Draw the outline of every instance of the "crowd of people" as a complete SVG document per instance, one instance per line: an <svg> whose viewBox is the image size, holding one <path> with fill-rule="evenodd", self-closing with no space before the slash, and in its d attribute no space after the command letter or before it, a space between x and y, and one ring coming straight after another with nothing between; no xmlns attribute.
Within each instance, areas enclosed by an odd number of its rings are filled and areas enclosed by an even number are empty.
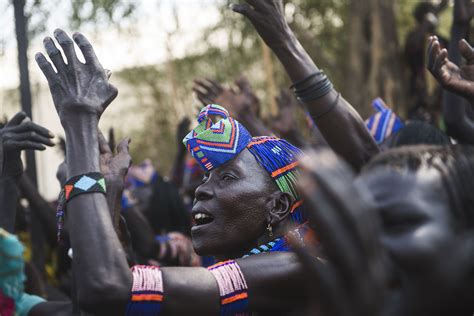
<svg viewBox="0 0 474 316"><path fill-rule="evenodd" d="M41 52L34 56L48 83L54 104L65 134L62 144L65 158L56 175L62 192L55 203L46 202L24 172L20 154L25 150L43 150L54 145L52 133L20 112L3 124L0 133L0 315L289 315L373 316L473 315L474 307L474 145L474 50L468 42L469 25L474 9L470 0L455 0L450 41L442 40L434 33L438 15L447 1L438 6L423 3L414 11L419 25L408 38L406 55L410 62L413 103L410 119L403 120L380 98L373 100L374 115L364 121L305 50L285 20L283 0L247 0L230 8L250 21L257 33L280 61L293 85L278 96L279 115L265 124L258 99L246 77L239 77L231 87L210 79L196 79L193 90L203 107L192 124L187 118L177 126L177 154L170 176L159 174L150 159L132 165L128 137L116 143L112 132L107 139L97 127L102 115L119 91L109 82L111 72L103 67L86 36L76 32L71 37L60 28L42 41L49 60ZM38 220L49 251L45 270L23 259L32 212ZM438 83L436 97L429 96L425 68ZM76 55L75 44L84 57L84 64Z"/></svg>

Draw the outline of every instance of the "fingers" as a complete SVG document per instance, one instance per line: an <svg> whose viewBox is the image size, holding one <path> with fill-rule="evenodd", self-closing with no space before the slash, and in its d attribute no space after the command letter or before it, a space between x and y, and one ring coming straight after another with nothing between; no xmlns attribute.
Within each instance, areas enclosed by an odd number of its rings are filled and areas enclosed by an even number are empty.
<svg viewBox="0 0 474 316"><path fill-rule="evenodd" d="M80 49L84 57L86 64L90 64L95 66L99 66L101 67L92 45L91 44L87 38L82 34L78 32L73 33L73 38L76 43Z"/></svg>
<svg viewBox="0 0 474 316"><path fill-rule="evenodd" d="M65 73L66 69L66 65L63 59L62 55L60 51L56 46L52 38L50 37L45 37L43 40L43 44L47 54L55 66L58 73L60 74Z"/></svg>
<svg viewBox="0 0 474 316"><path fill-rule="evenodd" d="M54 35L59 44L62 48L65 55L67 59L68 65L73 65L77 63L78 61L77 56L75 52L74 46L74 42L72 40L64 31L60 29L56 29L54 32Z"/></svg>
<svg viewBox="0 0 474 316"><path fill-rule="evenodd" d="M21 111L17 113L13 116L13 118L9 120L5 126L6 127L10 127L18 125L27 117L26 113L22 111Z"/></svg>
<svg viewBox="0 0 474 316"><path fill-rule="evenodd" d="M54 82L58 82L57 81L53 79L57 79L57 74L54 70L51 64L50 64L42 53L36 53L35 58L36 62L46 78L50 87Z"/></svg>
<svg viewBox="0 0 474 316"><path fill-rule="evenodd" d="M439 53L435 60L435 62L433 66L434 71L439 72L444 65L448 62L448 53L447 49L442 49Z"/></svg>
<svg viewBox="0 0 474 316"><path fill-rule="evenodd" d="M474 64L474 51L470 44L464 39L462 39L459 43L459 49L462 55L466 60L468 65L470 65Z"/></svg>
<svg viewBox="0 0 474 316"><path fill-rule="evenodd" d="M440 47L439 41L438 40L436 36L432 36L429 38L428 53L428 69L432 71L433 69L434 71L433 65L434 67L435 60L439 53Z"/></svg>
<svg viewBox="0 0 474 316"><path fill-rule="evenodd" d="M30 141L42 144L51 147L56 145L54 143L50 138L40 135L33 131L29 132L25 132L11 135L11 139L15 141Z"/></svg>
<svg viewBox="0 0 474 316"><path fill-rule="evenodd" d="M108 154L112 155L112 151L109 145L102 132L99 129L98 138L99 146L99 150L101 155L106 154Z"/></svg>
<svg viewBox="0 0 474 316"><path fill-rule="evenodd" d="M124 154L129 154L129 145L131 141L131 138L129 137L122 139L117 146L117 153L119 154L126 153Z"/></svg>
<svg viewBox="0 0 474 316"><path fill-rule="evenodd" d="M30 132L34 132L40 135L51 139L54 138L54 134L47 129L30 121L31 122L26 122L12 128L11 129L10 131L14 133Z"/></svg>
<svg viewBox="0 0 474 316"><path fill-rule="evenodd" d="M18 141L13 140L5 142L4 147L5 145L5 149L26 150L38 150L42 151L46 149L46 147L39 143L31 141Z"/></svg>
<svg viewBox="0 0 474 316"><path fill-rule="evenodd" d="M253 8L250 5L246 4L232 4L230 7L232 11L243 15L250 19L252 19L255 17L255 13Z"/></svg>

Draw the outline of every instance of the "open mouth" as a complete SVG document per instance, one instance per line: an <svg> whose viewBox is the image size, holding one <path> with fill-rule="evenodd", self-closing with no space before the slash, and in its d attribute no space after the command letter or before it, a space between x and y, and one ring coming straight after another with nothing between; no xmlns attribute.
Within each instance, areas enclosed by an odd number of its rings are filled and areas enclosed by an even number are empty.
<svg viewBox="0 0 474 316"><path fill-rule="evenodd" d="M195 212L193 218L196 226L204 225L209 223L213 221L214 218L210 215L202 212Z"/></svg>

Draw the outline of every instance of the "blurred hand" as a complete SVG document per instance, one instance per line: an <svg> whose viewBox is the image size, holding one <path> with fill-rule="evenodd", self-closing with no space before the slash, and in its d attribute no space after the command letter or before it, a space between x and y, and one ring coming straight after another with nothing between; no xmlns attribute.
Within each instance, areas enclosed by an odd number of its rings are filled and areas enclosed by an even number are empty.
<svg viewBox="0 0 474 316"><path fill-rule="evenodd" d="M282 89L279 95L276 99L279 110L278 114L272 121L272 130L283 138L292 132L296 129L297 125L295 114L298 106L297 101L290 92L286 89Z"/></svg>
<svg viewBox="0 0 474 316"><path fill-rule="evenodd" d="M100 169L105 179L108 192L111 187L118 185L123 189L125 178L132 161L132 159L129 153L129 148L130 138L121 139L117 147L117 154L114 155L108 143L102 133L100 131L99 136L100 162Z"/></svg>
<svg viewBox="0 0 474 316"><path fill-rule="evenodd" d="M47 146L55 146L51 139L55 136L50 131L30 121L24 112L18 112L11 120L6 123L4 127L0 129L0 176L19 176L23 173L23 168L20 154L22 150L32 149L33 150L45 150Z"/></svg>
<svg viewBox="0 0 474 316"><path fill-rule="evenodd" d="M228 88L224 87L218 82L208 79L201 79L195 80L193 90L203 105L212 104L216 104L225 107L234 118L241 120L244 115L258 116L260 105L259 100L251 88L250 84L245 76L242 76L235 81L235 87Z"/></svg>
<svg viewBox="0 0 474 316"><path fill-rule="evenodd" d="M459 49L462 55L467 60L466 65L459 67L448 59L448 51L445 49L441 49L437 36L433 36L429 38L428 63L428 68L431 73L437 80L442 87L451 92L456 93L466 98L472 103L474 100L474 51L467 41L463 39L459 43Z"/></svg>
<svg viewBox="0 0 474 316"><path fill-rule="evenodd" d="M58 49L53 41L51 37L46 37L43 42L46 51L58 72L53 71L52 65L46 59L42 53L37 53L35 57L37 63L47 79L55 106L63 126L69 125L76 119L78 114L96 115L98 119L110 103L114 100L118 93L117 89L108 82L110 76L110 72L103 69L96 56L92 46L85 36L80 33L74 33L73 37L74 41L61 29L55 29L54 36L62 48L67 61L67 65L61 53ZM74 47L74 42L78 45L85 59L85 64L79 61L76 55Z"/></svg>
<svg viewBox="0 0 474 316"><path fill-rule="evenodd" d="M281 0L246 0L244 4L233 4L231 7L232 10L241 14L247 17L253 25L260 36L269 47L273 49L286 44L287 40L291 38L292 32L285 19L283 1Z"/></svg>
<svg viewBox="0 0 474 316"><path fill-rule="evenodd" d="M365 188L353 185L353 173L348 166L331 151L324 150L316 153L312 152L301 160L302 173L299 187L303 195L310 222L320 239L324 259L313 254L314 250L296 244L296 250L302 262L307 268L309 282L314 289L323 315L346 316L372 316L379 315L384 296L385 276L382 247L378 241L377 222L371 200ZM293 239L294 244L298 239Z"/></svg>

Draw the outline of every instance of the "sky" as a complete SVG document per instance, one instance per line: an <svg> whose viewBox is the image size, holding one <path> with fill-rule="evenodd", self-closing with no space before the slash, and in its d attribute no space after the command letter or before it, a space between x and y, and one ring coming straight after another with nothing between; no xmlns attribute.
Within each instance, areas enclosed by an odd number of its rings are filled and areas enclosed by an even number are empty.
<svg viewBox="0 0 474 316"><path fill-rule="evenodd" d="M179 18L181 31L173 37L171 44L173 57L181 57L192 50L203 29L216 23L220 17L215 3L227 0L142 0L136 12L136 18L123 26L123 30L119 32L115 26L109 26L96 29L91 25L84 25L79 30L87 36L95 48L96 53L104 68L116 71L126 67L161 63L169 57L166 47L167 32L173 31L175 27L172 12L175 5ZM43 51L42 40L47 35L52 36L54 29L59 27L70 33L74 31L69 28L67 19L68 1L62 0L44 0L50 14L45 26L47 31L30 40L29 57L30 81L32 88L34 106L33 111L34 121L41 125L45 126L57 135L63 135L63 131L55 111L47 86L46 81L34 60L35 52ZM7 89L16 89L19 84L16 41L11 0L0 0L0 117L10 116L19 110L20 104L10 104L11 100L7 95ZM56 169L63 159L59 150L53 148L42 152L36 152L39 187L40 192L48 201L57 197L59 187L55 178ZM101 122L101 129L106 130L111 126L116 126L117 119L122 122L121 129L125 126L131 128L132 124L122 116L121 108L128 106L126 93L120 93L112 108L108 109L106 117Z"/></svg>
<svg viewBox="0 0 474 316"><path fill-rule="evenodd" d="M113 70L119 70L125 67L159 63L167 58L166 44L167 32L173 31L175 27L172 11L174 6L178 13L181 32L173 37L171 54L175 57L183 56L192 48L192 44L204 28L217 22L219 15L216 4L224 0L142 0L137 8L134 21L125 25L122 31L113 26L108 26L99 30L90 25L85 25L79 30L88 36L105 68ZM4 41L0 46L0 89L18 87L18 72L16 44L14 33L13 9L10 0L0 0L0 39ZM46 9L50 10L50 16L46 23L46 32L38 35L30 41L29 57L30 61L30 74L33 84L39 80L43 80L34 62L34 53L42 50L42 37L51 35L56 27L62 28L69 32L76 30L70 30L67 21L68 1L50 0L44 0Z"/></svg>

